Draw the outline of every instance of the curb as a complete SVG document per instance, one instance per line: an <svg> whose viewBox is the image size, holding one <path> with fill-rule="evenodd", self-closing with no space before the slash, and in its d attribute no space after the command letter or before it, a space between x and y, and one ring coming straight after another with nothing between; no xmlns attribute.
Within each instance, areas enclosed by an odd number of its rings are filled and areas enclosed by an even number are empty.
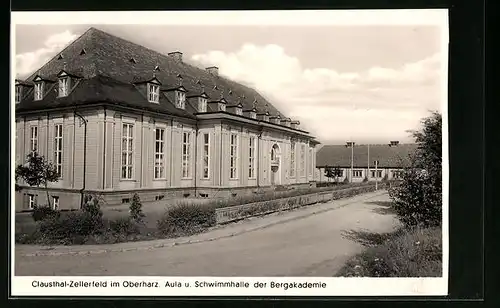
<svg viewBox="0 0 500 308"><path fill-rule="evenodd" d="M170 247L208 242L231 237L264 229L281 224L296 220L304 219L317 214L323 213L344 207L353 203L352 201L338 206L315 211L304 215L284 219L260 226L216 237L206 239L194 240L187 240L179 242L155 244L142 247L134 247L110 249L87 250L81 251L50 252L50 250L55 248L47 248L48 251L39 251L32 253L21 254L22 257L51 256L78 255L92 255L105 253L135 251L145 251ZM368 200L374 197L385 194L385 192L381 192L362 200ZM264 215L260 217L266 216Z"/></svg>

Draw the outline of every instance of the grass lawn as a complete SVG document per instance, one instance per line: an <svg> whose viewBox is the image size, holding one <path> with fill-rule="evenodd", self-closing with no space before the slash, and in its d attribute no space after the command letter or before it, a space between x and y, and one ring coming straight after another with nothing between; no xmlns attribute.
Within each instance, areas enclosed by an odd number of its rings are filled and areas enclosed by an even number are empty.
<svg viewBox="0 0 500 308"><path fill-rule="evenodd" d="M391 233L381 234L375 233L354 231L348 232L345 236L362 244L368 248L365 251L349 260L346 264L335 276L342 277L440 277L442 274L442 232L441 228L416 228L409 230L403 228Z"/></svg>

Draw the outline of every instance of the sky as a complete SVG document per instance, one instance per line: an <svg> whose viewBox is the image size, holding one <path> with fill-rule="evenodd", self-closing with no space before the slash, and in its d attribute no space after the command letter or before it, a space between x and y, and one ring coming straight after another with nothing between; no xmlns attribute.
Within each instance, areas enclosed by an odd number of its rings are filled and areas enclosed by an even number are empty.
<svg viewBox="0 0 500 308"><path fill-rule="evenodd" d="M441 27L429 25L210 25L116 25L90 24L15 25L15 51L16 75L20 77L28 75L44 64L60 50L92 26L166 54L172 51L181 51L185 61L202 68L213 65L218 66L220 74L255 88L283 113L301 122L301 127L307 130L324 144L342 144L349 140L359 143L386 143L393 139L404 143L413 141L408 130L418 129L420 120L434 110L442 112L442 93L445 89L440 82L443 74L442 54L448 51L442 49Z"/></svg>

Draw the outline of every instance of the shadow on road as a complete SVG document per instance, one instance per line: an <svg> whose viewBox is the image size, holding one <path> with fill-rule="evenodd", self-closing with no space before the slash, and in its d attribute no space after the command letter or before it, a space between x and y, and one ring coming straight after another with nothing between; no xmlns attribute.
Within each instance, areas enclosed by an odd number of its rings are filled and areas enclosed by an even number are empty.
<svg viewBox="0 0 500 308"><path fill-rule="evenodd" d="M341 236L346 239L356 242L364 246L368 247L380 245L390 238L395 235L395 231L384 233L380 233L372 232L365 230L342 230Z"/></svg>
<svg viewBox="0 0 500 308"><path fill-rule="evenodd" d="M372 211L378 214L383 215L395 215L396 213L393 207L393 203L390 201L374 201L370 202L365 202L368 204L377 205L378 207L373 209Z"/></svg>

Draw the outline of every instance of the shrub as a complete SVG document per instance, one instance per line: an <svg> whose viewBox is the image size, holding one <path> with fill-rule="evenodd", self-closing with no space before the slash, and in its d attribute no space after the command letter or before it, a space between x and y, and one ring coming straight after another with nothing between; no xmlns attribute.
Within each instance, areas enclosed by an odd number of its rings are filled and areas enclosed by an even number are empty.
<svg viewBox="0 0 500 308"><path fill-rule="evenodd" d="M347 175L343 181L343 183L347 183L345 184L350 183L348 178Z"/></svg>
<svg viewBox="0 0 500 308"><path fill-rule="evenodd" d="M388 174L385 174L383 178L382 179L383 182L387 182L388 180Z"/></svg>
<svg viewBox="0 0 500 308"><path fill-rule="evenodd" d="M103 214L101 208L101 203L98 197L94 195L86 195L84 200L84 204L82 208L82 212L88 214L94 220L97 222L102 221L102 218Z"/></svg>
<svg viewBox="0 0 500 308"><path fill-rule="evenodd" d="M394 203L394 208L401 222L407 226L414 226L418 225L429 226L436 226L441 224L442 204L441 183L436 183L428 173L422 170L416 169L410 169L403 172L402 176L403 180L400 184L390 189L389 193Z"/></svg>
<svg viewBox="0 0 500 308"><path fill-rule="evenodd" d="M56 218L43 220L39 222L39 230L43 237L50 242L56 242L64 244L79 244L83 243L86 236L102 231L102 221L98 221L87 212L71 212Z"/></svg>
<svg viewBox="0 0 500 308"><path fill-rule="evenodd" d="M366 177L364 177L363 182L364 183L368 182L368 178Z"/></svg>
<svg viewBox="0 0 500 308"><path fill-rule="evenodd" d="M368 248L362 253L349 260L346 264L335 276L360 277L434 277L441 276L442 272L442 233L441 228L414 228L412 229L402 229L383 237L386 239L381 243L373 243L374 245Z"/></svg>
<svg viewBox="0 0 500 308"><path fill-rule="evenodd" d="M45 206L39 207L35 206L32 213L32 217L34 221L39 221L52 218L56 218L60 216L60 212L51 208L47 206Z"/></svg>
<svg viewBox="0 0 500 308"><path fill-rule="evenodd" d="M139 223L143 223L143 219L145 215L142 210L142 205L139 197L136 192L133 196L132 201L129 208L130 212L130 218L136 222Z"/></svg>
<svg viewBox="0 0 500 308"><path fill-rule="evenodd" d="M127 235L135 234L139 234L140 232L139 226L136 223L136 221L128 217L122 217L117 219L109 221L109 227L112 232L116 234Z"/></svg>
<svg viewBox="0 0 500 308"><path fill-rule="evenodd" d="M203 230L216 224L215 208L212 206L198 204L180 203L166 210L162 217L157 222L157 229L164 234L192 234Z"/></svg>

